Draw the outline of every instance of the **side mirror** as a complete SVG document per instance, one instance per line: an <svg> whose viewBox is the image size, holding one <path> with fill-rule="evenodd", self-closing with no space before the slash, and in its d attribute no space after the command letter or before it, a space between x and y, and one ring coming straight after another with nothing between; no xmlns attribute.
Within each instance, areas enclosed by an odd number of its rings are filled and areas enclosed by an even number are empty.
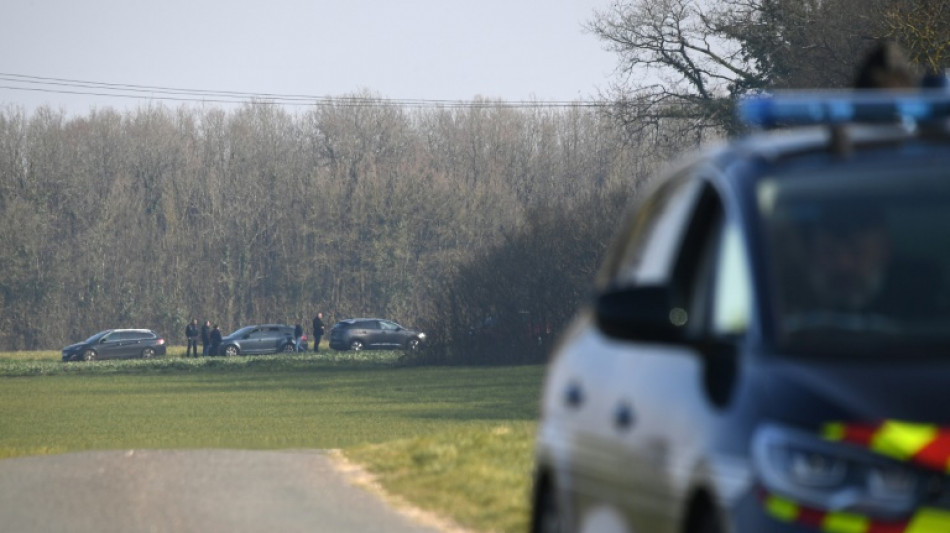
<svg viewBox="0 0 950 533"><path fill-rule="evenodd" d="M670 288L662 285L652 285L614 289L609 289L597 296L594 305L595 320L598 326L606 335L620 339L660 342L677 342L683 340L684 330L688 317L685 310L674 305Z"/></svg>

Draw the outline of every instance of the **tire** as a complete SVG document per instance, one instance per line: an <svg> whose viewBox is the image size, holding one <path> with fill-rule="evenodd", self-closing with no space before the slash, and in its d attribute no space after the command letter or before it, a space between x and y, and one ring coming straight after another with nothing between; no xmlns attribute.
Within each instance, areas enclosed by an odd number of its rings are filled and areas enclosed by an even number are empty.
<svg viewBox="0 0 950 533"><path fill-rule="evenodd" d="M723 530L717 515L715 512L708 511L702 514L702 517L697 522L696 528L694 529L695 533L722 533Z"/></svg>
<svg viewBox="0 0 950 533"><path fill-rule="evenodd" d="M413 338L408 340L405 347L406 351L415 351L419 349L420 343L419 339Z"/></svg>
<svg viewBox="0 0 950 533"><path fill-rule="evenodd" d="M231 357L238 356L239 352L238 348L234 345L227 345L222 352L224 356Z"/></svg>
<svg viewBox="0 0 950 533"><path fill-rule="evenodd" d="M88 349L83 352L81 357L83 361L93 361L96 359L97 355L95 351L90 349Z"/></svg>
<svg viewBox="0 0 950 533"><path fill-rule="evenodd" d="M352 351L362 351L364 347L364 345L362 341L358 340L354 340L352 341L351 341L349 346Z"/></svg>
<svg viewBox="0 0 950 533"><path fill-rule="evenodd" d="M143 350L142 354L142 358L146 359L150 359L154 357L155 356L155 352L154 348L148 347Z"/></svg>
<svg viewBox="0 0 950 533"><path fill-rule="evenodd" d="M560 533L564 530L559 507L557 503L556 495L550 484L546 483L541 488L536 497L535 508L532 513L532 521L530 529L531 533Z"/></svg>
<svg viewBox="0 0 950 533"><path fill-rule="evenodd" d="M289 344L285 344L281 350L284 353L294 353L295 351L295 347L293 343L287 343Z"/></svg>

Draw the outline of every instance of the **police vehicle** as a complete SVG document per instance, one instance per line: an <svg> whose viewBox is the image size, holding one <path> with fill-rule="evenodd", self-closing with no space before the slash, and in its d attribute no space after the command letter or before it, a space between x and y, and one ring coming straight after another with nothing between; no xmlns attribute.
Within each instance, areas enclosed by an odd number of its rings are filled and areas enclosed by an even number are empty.
<svg viewBox="0 0 950 533"><path fill-rule="evenodd" d="M668 173L634 206L609 250L591 303L580 311L554 353L545 382L536 444L532 531L667 533L950 533L950 92L940 88L901 92L863 91L766 95L741 102L740 117L760 131L697 155Z"/></svg>

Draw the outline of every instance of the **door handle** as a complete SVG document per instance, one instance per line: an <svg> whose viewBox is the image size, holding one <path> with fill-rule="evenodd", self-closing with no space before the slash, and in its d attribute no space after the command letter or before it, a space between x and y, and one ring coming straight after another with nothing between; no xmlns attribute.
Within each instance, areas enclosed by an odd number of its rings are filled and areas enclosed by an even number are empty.
<svg viewBox="0 0 950 533"><path fill-rule="evenodd" d="M635 419L632 407L628 402L622 400L618 405L614 412L614 425L619 430L628 430L633 426Z"/></svg>

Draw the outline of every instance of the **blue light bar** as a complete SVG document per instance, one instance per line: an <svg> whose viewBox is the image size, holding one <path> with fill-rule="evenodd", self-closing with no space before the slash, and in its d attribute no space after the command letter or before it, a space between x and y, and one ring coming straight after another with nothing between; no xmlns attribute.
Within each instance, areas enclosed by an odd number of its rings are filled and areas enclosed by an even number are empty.
<svg viewBox="0 0 950 533"><path fill-rule="evenodd" d="M738 114L741 121L750 126L764 128L810 125L854 123L898 123L930 121L950 118L950 91L939 89L927 89L913 92L895 92L871 90L864 90L829 92L786 92L746 98L739 102Z"/></svg>

